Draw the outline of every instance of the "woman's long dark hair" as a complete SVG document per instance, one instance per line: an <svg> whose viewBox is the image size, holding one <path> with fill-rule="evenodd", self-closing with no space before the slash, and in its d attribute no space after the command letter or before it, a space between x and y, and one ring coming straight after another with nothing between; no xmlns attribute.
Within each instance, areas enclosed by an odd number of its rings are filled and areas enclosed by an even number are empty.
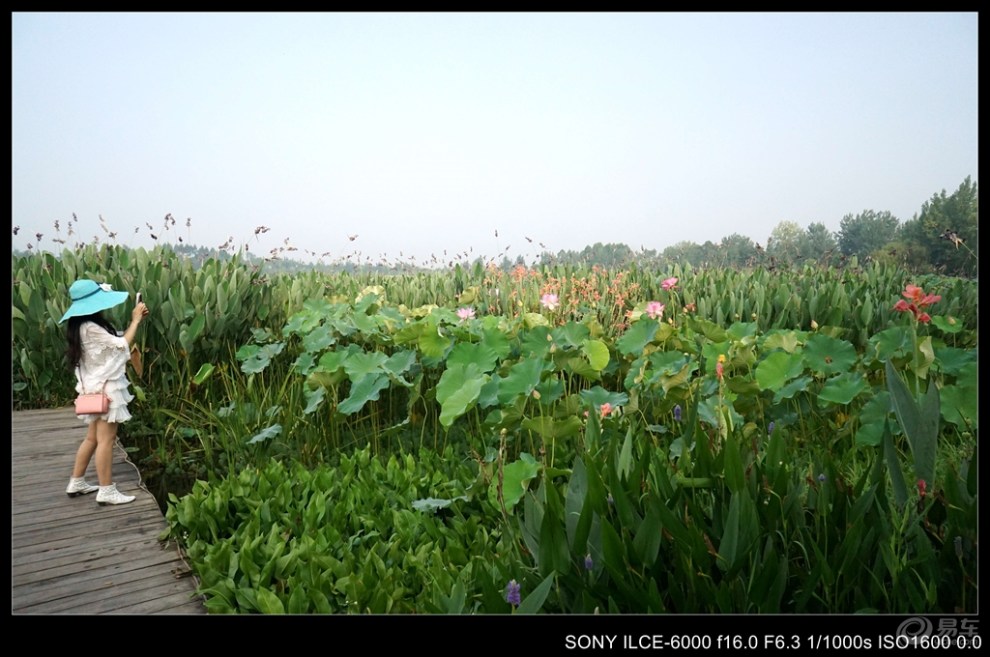
<svg viewBox="0 0 990 657"><path fill-rule="evenodd" d="M83 351L80 332L81 325L87 321L95 323L102 327L114 336L118 335L118 332L108 319L104 317L102 313L98 312L90 315L82 316L76 316L69 318L67 328L67 358L70 368L74 370L79 365Z"/></svg>

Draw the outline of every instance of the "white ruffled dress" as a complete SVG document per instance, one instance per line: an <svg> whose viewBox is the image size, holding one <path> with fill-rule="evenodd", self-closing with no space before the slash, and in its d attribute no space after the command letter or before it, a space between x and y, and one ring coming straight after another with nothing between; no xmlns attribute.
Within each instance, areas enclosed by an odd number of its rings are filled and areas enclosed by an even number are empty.
<svg viewBox="0 0 990 657"><path fill-rule="evenodd" d="M109 411L102 415L76 415L88 424L98 418L113 423L125 422L132 417L126 405L135 397L128 391L129 382L126 376L126 365L130 358L130 349L123 335L114 335L94 322L84 322L80 327L80 336L82 347L82 355L80 366L76 368L77 384L76 389L77 393L97 393L106 385L105 391L110 399Z"/></svg>

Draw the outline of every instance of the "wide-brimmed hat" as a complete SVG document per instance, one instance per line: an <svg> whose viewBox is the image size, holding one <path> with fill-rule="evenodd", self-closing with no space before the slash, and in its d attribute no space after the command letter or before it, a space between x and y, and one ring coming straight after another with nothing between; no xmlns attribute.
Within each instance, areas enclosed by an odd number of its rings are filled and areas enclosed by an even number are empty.
<svg viewBox="0 0 990 657"><path fill-rule="evenodd" d="M68 291L73 302L58 323L61 323L72 317L90 315L116 306L124 302L129 296L129 292L119 291L113 291L110 284L104 283L100 284L88 279L76 280L70 287Z"/></svg>

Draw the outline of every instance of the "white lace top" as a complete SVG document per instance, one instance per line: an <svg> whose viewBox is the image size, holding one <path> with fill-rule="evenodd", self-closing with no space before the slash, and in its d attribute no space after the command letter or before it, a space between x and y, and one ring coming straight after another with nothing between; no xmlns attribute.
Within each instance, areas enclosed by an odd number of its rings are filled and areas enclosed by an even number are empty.
<svg viewBox="0 0 990 657"><path fill-rule="evenodd" d="M103 390L106 381L105 393L111 398L110 411L102 416L78 416L88 422L98 417L111 422L122 422L131 418L126 404L134 398L127 389L129 384L126 374L126 365L130 358L130 350L126 340L122 335L114 335L94 322L83 322L80 327L80 338L82 346L82 357L76 370L77 382L76 389L77 393L95 393Z"/></svg>

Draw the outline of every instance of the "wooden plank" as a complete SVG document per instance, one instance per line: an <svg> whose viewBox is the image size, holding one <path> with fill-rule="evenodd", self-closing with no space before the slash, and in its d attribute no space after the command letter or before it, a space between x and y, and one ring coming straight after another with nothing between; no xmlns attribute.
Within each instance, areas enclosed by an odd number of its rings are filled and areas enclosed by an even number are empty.
<svg viewBox="0 0 990 657"><path fill-rule="evenodd" d="M122 492L138 497L133 503L102 507L95 502L96 493L70 498L64 492L76 453L88 427L68 409L19 411L12 414L12 612L17 613L173 613L182 614L205 613L202 597L196 594L197 583L174 543L162 544L157 538L168 526L154 497L141 483L141 474L118 440L114 447L113 476ZM86 477L95 482L95 472L92 463Z"/></svg>

